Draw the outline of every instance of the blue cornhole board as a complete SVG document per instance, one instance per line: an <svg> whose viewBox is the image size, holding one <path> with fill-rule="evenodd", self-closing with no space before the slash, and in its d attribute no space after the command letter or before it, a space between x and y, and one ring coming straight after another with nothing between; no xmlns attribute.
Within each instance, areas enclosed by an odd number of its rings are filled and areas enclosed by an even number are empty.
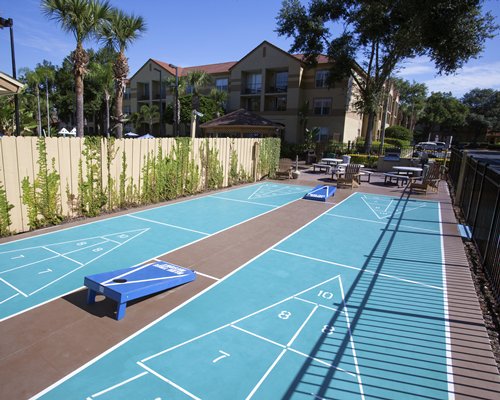
<svg viewBox="0 0 500 400"><path fill-rule="evenodd" d="M336 190L336 187L327 185L318 185L312 190L306 194L303 198L309 200L321 201L326 202L327 198L333 196Z"/></svg>
<svg viewBox="0 0 500 400"><path fill-rule="evenodd" d="M125 314L126 302L162 291L193 281L196 277L194 271L166 262L158 261L135 267L122 269L86 276L84 280L84 285L88 287L87 304L91 304L95 303L95 297L99 294L118 302L117 315L117 320L122 319Z"/></svg>

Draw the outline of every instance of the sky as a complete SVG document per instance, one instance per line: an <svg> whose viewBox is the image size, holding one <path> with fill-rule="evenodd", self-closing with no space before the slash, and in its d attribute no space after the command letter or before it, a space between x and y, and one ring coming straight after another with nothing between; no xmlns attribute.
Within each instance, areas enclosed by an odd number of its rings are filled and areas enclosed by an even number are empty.
<svg viewBox="0 0 500 400"><path fill-rule="evenodd" d="M239 60L265 40L288 52L292 44L292 39L278 36L276 32L276 18L281 6L281 0L174 0L110 0L111 4L127 12L143 16L147 25L147 32L131 45L126 54L129 60L131 76L150 58L156 59L184 67ZM62 61L75 47L75 40L72 35L62 31L57 23L51 20L41 12L40 0L0 0L0 16L14 20L14 38L17 70L24 67L33 68L44 59L61 66ZM500 91L500 35L486 42L484 51L477 59L469 61L462 69L449 76L438 76L432 62L425 57L406 61L397 74L404 79L426 84L430 92L450 92L458 98L473 88L492 88ZM9 29L1 29L0 34L0 71L12 75ZM500 5L498 0L489 0L484 2L484 9L492 12L496 19L496 23L500 25ZM85 47L99 48L95 42L86 42Z"/></svg>

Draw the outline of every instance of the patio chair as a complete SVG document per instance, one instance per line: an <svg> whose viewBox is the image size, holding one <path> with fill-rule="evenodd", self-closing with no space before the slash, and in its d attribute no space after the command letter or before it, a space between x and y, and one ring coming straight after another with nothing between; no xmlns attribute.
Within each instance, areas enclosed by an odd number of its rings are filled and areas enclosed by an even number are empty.
<svg viewBox="0 0 500 400"><path fill-rule="evenodd" d="M417 181L417 179L411 179L408 185L410 193L414 190L418 192L423 192L427 195L427 191L438 192L438 185L441 178L440 164L436 163L432 163L424 172L423 177L419 178L421 182Z"/></svg>
<svg viewBox="0 0 500 400"><path fill-rule="evenodd" d="M292 160L287 158L279 159L279 163L278 168L275 172L276 178L279 179L292 179L292 173L293 169Z"/></svg>
<svg viewBox="0 0 500 400"><path fill-rule="evenodd" d="M349 186L352 188L359 186L360 172L360 165L356 164L348 164L345 169L342 173L338 175L337 182L337 187L342 186Z"/></svg>

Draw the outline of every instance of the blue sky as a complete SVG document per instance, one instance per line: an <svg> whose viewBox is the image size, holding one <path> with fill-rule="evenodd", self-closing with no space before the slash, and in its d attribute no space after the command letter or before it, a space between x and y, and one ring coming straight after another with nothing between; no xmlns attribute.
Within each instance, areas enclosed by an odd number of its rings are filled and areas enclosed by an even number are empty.
<svg viewBox="0 0 500 400"><path fill-rule="evenodd" d="M276 17L281 6L281 0L218 0L214 1L198 0L111 0L111 4L144 17L148 26L147 32L131 46L127 53L132 75L149 57L183 66L189 66L239 60L265 39L284 50L289 50L292 41L276 34ZM75 48L74 38L61 30L57 24L42 14L39 0L5 0L0 3L0 16L14 19L14 30L17 68L27 67L32 68L38 63L46 59L57 65ZM433 64L424 58L409 60L399 72L400 76L411 81L426 83L430 91L450 91L458 97L475 87L500 89L500 36L487 41L485 50L477 60L472 60L453 76L437 76ZM11 74L10 47L9 31L3 28L0 32L0 70ZM500 24L500 5L498 0L485 1L484 9L491 11ZM97 47L95 43L89 42L86 47Z"/></svg>

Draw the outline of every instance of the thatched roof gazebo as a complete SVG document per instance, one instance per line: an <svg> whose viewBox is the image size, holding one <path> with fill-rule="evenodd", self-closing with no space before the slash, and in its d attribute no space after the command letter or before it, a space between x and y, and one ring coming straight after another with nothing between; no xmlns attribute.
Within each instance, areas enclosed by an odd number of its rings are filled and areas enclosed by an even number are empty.
<svg viewBox="0 0 500 400"><path fill-rule="evenodd" d="M284 125L271 121L244 109L239 109L216 119L204 123L200 125L202 131L202 135L206 137L210 136L217 137L261 137L280 136L283 129Z"/></svg>

